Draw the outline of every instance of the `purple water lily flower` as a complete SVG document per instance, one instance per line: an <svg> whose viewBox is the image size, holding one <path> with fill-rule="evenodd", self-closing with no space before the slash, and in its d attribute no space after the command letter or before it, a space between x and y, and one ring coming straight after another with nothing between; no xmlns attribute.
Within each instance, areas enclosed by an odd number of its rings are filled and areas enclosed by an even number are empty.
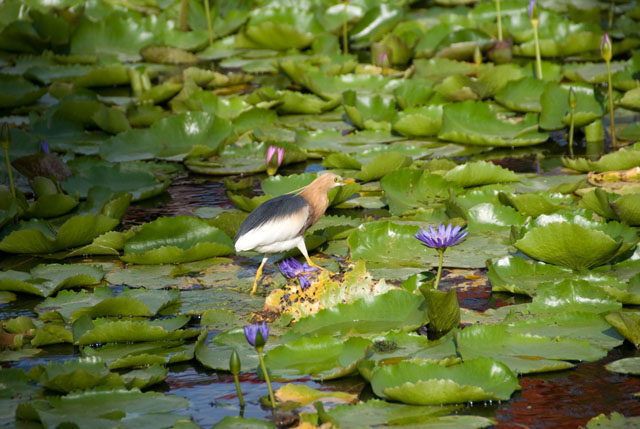
<svg viewBox="0 0 640 429"><path fill-rule="evenodd" d="M244 328L245 337L250 344L255 347L263 347L267 341L269 334L269 327L265 321L263 321L262 324L257 323L249 325L245 325ZM260 333L260 336L257 334Z"/></svg>
<svg viewBox="0 0 640 429"><path fill-rule="evenodd" d="M530 20L532 19L536 19L537 17L537 15L536 0L532 0L529 2L528 11L528 15Z"/></svg>
<svg viewBox="0 0 640 429"><path fill-rule="evenodd" d="M414 237L421 241L421 244L428 247L436 249L444 249L458 244L464 240L468 234L468 231L463 231L461 227L450 224L445 227L444 223L438 226L437 232L432 226L429 226L429 230L422 228L420 230Z"/></svg>
<svg viewBox="0 0 640 429"><path fill-rule="evenodd" d="M306 262L302 264L294 258L290 258L282 261L280 265L280 270L284 276L291 279L296 278L299 280L301 288L304 290L310 286L310 280L308 274L304 274L309 272L318 270L318 268L309 266Z"/></svg>
<svg viewBox="0 0 640 429"><path fill-rule="evenodd" d="M284 148L279 147L275 146L269 146L267 150L267 154L266 163L268 165L276 152L277 152L277 163L278 167L282 165L284 154Z"/></svg>
<svg viewBox="0 0 640 429"><path fill-rule="evenodd" d="M40 145L42 150L45 154L50 154L50 150L47 142L43 140Z"/></svg>

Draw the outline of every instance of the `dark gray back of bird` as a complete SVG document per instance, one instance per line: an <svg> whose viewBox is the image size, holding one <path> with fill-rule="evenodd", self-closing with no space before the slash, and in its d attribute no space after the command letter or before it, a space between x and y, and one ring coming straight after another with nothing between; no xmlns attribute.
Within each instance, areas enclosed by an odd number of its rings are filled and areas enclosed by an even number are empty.
<svg viewBox="0 0 640 429"><path fill-rule="evenodd" d="M248 217L243 221L234 238L234 243L243 235L252 230L270 221L286 218L308 207L308 202L302 196L294 194L284 194L269 200L263 203L250 213Z"/></svg>

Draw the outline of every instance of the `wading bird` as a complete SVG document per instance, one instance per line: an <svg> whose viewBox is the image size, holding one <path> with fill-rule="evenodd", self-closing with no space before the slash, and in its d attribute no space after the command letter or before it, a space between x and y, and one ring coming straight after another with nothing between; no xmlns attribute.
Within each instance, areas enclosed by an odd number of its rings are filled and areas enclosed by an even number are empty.
<svg viewBox="0 0 640 429"><path fill-rule="evenodd" d="M338 175L331 173L326 173L319 176L311 183L296 193L286 194L271 199L263 203L250 213L241 225L234 239L236 252L253 250L265 254L257 271L251 294L255 293L264 266L268 258L267 254L281 252L297 247L311 267L323 268L312 262L308 255L303 236L307 229L317 222L325 212L329 203L327 195L327 191L332 188L347 183L353 183L354 179L343 179Z"/></svg>

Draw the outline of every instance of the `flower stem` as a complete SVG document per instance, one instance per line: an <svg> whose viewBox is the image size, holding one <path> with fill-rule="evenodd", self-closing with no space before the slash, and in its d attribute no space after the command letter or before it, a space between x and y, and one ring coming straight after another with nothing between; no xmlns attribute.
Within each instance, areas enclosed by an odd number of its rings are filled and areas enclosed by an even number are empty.
<svg viewBox="0 0 640 429"><path fill-rule="evenodd" d="M436 278L434 282L434 289L438 290L439 280L440 282L442 268L443 262L444 249L437 249L439 253L439 261L437 273Z"/></svg>
<svg viewBox="0 0 640 429"><path fill-rule="evenodd" d="M273 392L268 373L266 367L264 363L264 359L262 351L262 348L255 347L258 352L259 359L261 368L265 378L266 383L268 388L271 405L274 410L275 408L275 401Z"/></svg>
<svg viewBox="0 0 640 429"><path fill-rule="evenodd" d="M615 131L614 110L613 96L612 85L612 78L611 73L610 62L608 59L606 62L608 82L608 94L609 102L610 124L610 133L612 145L613 148L617 147Z"/></svg>
<svg viewBox="0 0 640 429"><path fill-rule="evenodd" d="M541 57L539 42L538 27L539 23L538 20L533 20L532 23L534 33L535 51L536 55L537 75L538 79L542 80L543 78L542 70Z"/></svg>
<svg viewBox="0 0 640 429"><path fill-rule="evenodd" d="M5 158L6 162L8 175L9 179L11 192L14 198L16 196L16 192L15 188L14 179L13 180L11 165L9 156L8 147L5 146L3 149L4 149Z"/></svg>
<svg viewBox="0 0 640 429"><path fill-rule="evenodd" d="M207 21L207 27L209 40L209 44L212 45L213 43L213 32L211 18L211 13L210 9L209 0L203 0Z"/></svg>
<svg viewBox="0 0 640 429"><path fill-rule="evenodd" d="M343 47L343 54L346 55L348 54L348 42L347 21L347 10L348 0L344 0L343 19L343 27L342 31Z"/></svg>
<svg viewBox="0 0 640 429"><path fill-rule="evenodd" d="M245 407L245 403L243 397L243 396L240 385L238 375L236 374L234 374L234 379L236 387L238 397L241 409Z"/></svg>
<svg viewBox="0 0 640 429"><path fill-rule="evenodd" d="M502 24L501 17L501 7L500 0L495 0L496 2L497 23L498 31L498 40L501 41L503 40Z"/></svg>
<svg viewBox="0 0 640 429"><path fill-rule="evenodd" d="M572 158L574 157L573 148L574 128L574 114L575 108L572 107L570 110L570 120L569 141L569 145L570 157Z"/></svg>

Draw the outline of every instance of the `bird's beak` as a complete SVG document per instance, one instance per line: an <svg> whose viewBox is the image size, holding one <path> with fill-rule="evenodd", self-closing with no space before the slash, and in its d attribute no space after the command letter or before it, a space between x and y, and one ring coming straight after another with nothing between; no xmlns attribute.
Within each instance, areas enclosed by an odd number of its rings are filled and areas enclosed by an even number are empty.
<svg viewBox="0 0 640 429"><path fill-rule="evenodd" d="M356 181L356 179L352 178L346 178L342 180L342 184L348 184L355 183Z"/></svg>

